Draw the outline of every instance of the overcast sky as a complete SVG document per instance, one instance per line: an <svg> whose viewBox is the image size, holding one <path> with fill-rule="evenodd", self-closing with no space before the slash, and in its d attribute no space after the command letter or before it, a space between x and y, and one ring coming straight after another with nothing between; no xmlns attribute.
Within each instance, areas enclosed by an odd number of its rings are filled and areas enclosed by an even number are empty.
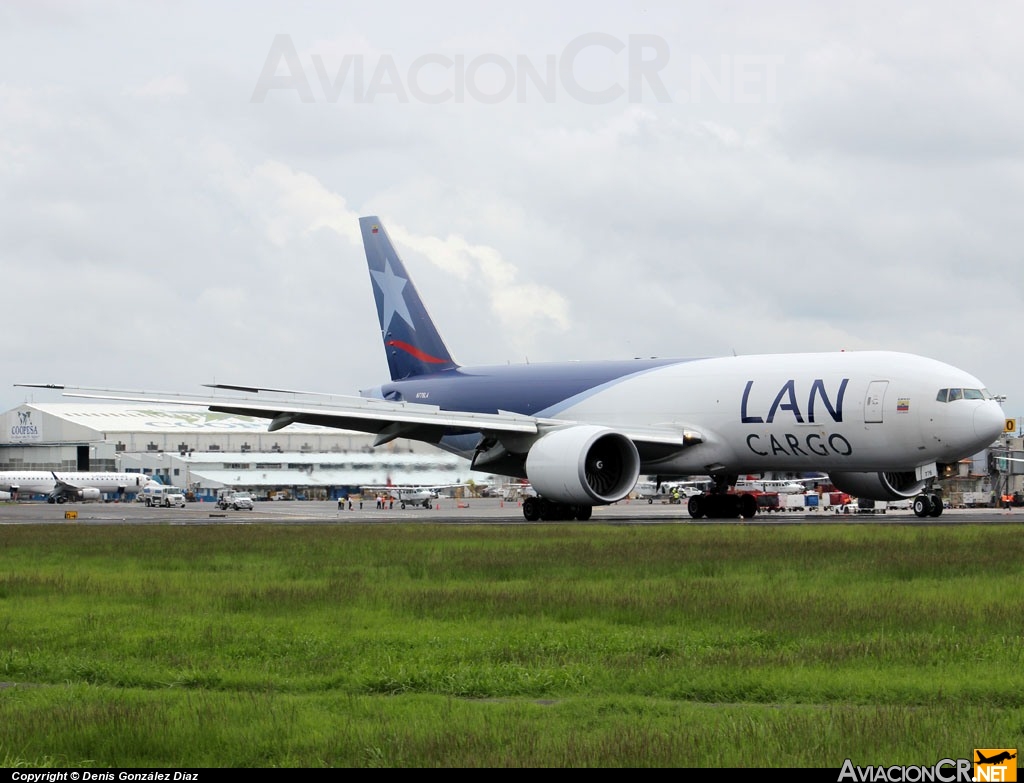
<svg viewBox="0 0 1024 783"><path fill-rule="evenodd" d="M27 400L60 401L58 393L15 389L13 382L48 382L194 392L213 381L350 393L383 381L387 372L356 218L378 214L389 230L456 359L462 363L874 349L916 352L960 366L1006 397L1006 413L1024 418L1024 46L1024 6L1014 3L856 2L544 3L408 2L341 3L41 2L0 3L0 241L5 358L0 411Z"/></svg>

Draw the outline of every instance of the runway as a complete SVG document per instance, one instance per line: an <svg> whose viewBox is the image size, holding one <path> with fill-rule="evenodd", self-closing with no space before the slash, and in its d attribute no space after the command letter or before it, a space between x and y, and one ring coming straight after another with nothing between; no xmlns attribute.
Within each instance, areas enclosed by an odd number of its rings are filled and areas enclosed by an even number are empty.
<svg viewBox="0 0 1024 783"><path fill-rule="evenodd" d="M1024 524L1024 508L1000 509L947 509L940 518L919 519L910 511L890 511L886 513L837 514L830 511L761 513L751 519L691 520L684 506L633 500L595 508L589 522L526 522L519 503L490 499L451 500L442 498L433 508L377 509L373 501L364 501L361 510L357 502L352 510L339 510L336 501L259 501L251 511L221 511L211 502L190 503L184 508L148 508L140 503L78 503L52 504L37 502L0 503L0 524L154 525L265 524L292 525L419 523L424 524L582 525L605 524L621 525L670 524L711 525L735 524L758 525L802 524L894 524L917 525L976 524Z"/></svg>

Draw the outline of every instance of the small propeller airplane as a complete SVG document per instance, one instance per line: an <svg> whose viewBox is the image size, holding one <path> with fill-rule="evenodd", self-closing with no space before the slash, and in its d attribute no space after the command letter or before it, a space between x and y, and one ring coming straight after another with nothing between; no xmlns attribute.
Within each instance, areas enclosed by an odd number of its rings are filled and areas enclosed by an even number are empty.
<svg viewBox="0 0 1024 783"><path fill-rule="evenodd" d="M826 484L830 483L827 476L819 476L811 478L789 479L765 479L748 476L735 482L734 489L738 492L752 492L790 494L802 494L814 488L814 484Z"/></svg>
<svg viewBox="0 0 1024 783"><path fill-rule="evenodd" d="M650 505L656 500L667 500L671 502L679 502L690 497L702 495L705 487L710 485L713 481L709 478L704 481L674 481L644 480L638 481L634 487L633 494L640 499L646 499Z"/></svg>
<svg viewBox="0 0 1024 783"><path fill-rule="evenodd" d="M464 484L448 484L427 486L415 485L400 485L362 486L361 490L384 496L399 503L401 510L409 506L431 509L435 501L441 498L441 491L467 486Z"/></svg>
<svg viewBox="0 0 1024 783"><path fill-rule="evenodd" d="M504 501L511 502L516 502L524 499L537 497L537 492L528 482L522 481L505 483L502 487L501 495Z"/></svg>

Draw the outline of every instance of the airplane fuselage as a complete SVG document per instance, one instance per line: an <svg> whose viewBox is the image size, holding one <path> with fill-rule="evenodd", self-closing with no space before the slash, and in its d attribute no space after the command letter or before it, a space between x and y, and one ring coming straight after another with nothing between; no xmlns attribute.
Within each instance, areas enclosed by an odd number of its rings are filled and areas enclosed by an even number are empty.
<svg viewBox="0 0 1024 783"><path fill-rule="evenodd" d="M53 494L59 482L70 487L69 496L75 490L96 490L101 494L138 493L152 478L140 473L86 472L56 472L57 480L51 471L0 471L0 489L16 493L21 497L37 494Z"/></svg>
<svg viewBox="0 0 1024 783"><path fill-rule="evenodd" d="M669 456L644 455L643 473L684 474L705 472L709 466L721 466L733 473L806 470L881 471L960 460L989 446L1004 413L978 379L948 364L911 354L873 351L723 357L707 359L561 363L463 368L382 385L372 396L433 404L442 408L486 412L503 410L574 422L598 423L611 428L653 427L700 430L705 441ZM440 446L469 457L476 441L455 435L444 438ZM938 391L947 387L977 391L976 398L939 403Z"/></svg>

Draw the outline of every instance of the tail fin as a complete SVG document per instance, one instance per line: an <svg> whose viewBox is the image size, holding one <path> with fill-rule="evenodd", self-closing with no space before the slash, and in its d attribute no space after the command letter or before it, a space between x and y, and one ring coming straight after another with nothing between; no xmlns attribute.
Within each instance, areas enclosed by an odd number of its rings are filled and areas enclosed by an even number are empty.
<svg viewBox="0 0 1024 783"><path fill-rule="evenodd" d="M421 301L418 293L379 218L375 216L360 217L360 226L377 308L382 335L392 381L458 367Z"/></svg>

